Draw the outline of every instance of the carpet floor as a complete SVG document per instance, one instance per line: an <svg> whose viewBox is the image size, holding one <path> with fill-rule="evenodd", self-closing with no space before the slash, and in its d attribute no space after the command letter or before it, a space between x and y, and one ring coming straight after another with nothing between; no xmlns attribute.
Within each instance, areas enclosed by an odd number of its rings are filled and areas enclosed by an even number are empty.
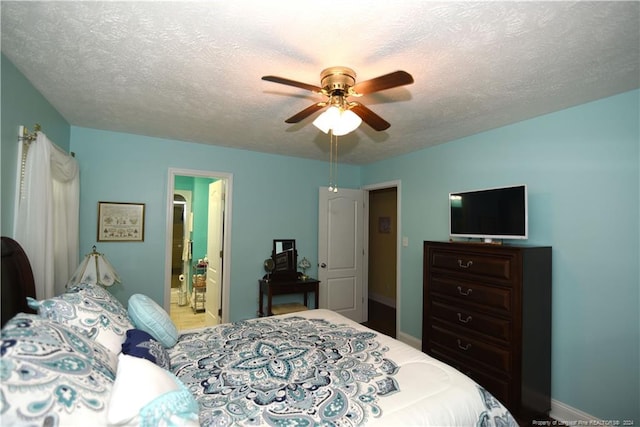
<svg viewBox="0 0 640 427"><path fill-rule="evenodd" d="M396 337L396 309L373 300L369 299L368 302L368 321L362 324L376 331L394 338Z"/></svg>

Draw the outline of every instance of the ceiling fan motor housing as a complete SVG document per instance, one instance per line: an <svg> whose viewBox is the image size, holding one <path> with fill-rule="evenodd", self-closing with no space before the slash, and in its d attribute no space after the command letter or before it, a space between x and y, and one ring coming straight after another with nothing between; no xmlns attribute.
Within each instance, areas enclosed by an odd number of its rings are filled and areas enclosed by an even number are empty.
<svg viewBox="0 0 640 427"><path fill-rule="evenodd" d="M348 89L355 84L356 73L350 68L339 66L324 69L321 73L321 84L322 88L332 95L335 91L339 91L343 93L348 93Z"/></svg>

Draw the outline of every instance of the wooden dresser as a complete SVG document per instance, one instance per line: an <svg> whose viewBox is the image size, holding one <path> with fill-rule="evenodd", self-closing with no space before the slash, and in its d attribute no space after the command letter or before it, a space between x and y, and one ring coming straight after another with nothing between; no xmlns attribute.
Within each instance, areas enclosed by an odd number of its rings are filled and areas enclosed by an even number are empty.
<svg viewBox="0 0 640 427"><path fill-rule="evenodd" d="M514 414L529 413L548 413L550 408L551 356L551 247L506 246L487 244L435 242L424 241L423 310L422 348L424 352L455 367L475 380L508 407Z"/></svg>

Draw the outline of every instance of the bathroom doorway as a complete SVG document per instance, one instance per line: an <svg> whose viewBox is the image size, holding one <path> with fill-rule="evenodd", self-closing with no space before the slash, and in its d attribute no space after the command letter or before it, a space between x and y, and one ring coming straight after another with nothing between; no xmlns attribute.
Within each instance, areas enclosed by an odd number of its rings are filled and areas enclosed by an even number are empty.
<svg viewBox="0 0 640 427"><path fill-rule="evenodd" d="M192 243L191 239L192 225L192 213L191 204L192 192L187 190L174 189L173 208L171 275L171 305L184 306L188 304L188 283L190 271L190 262L192 258Z"/></svg>
<svg viewBox="0 0 640 427"><path fill-rule="evenodd" d="M217 313L221 322L228 321L229 291L230 275L228 270L230 233L232 174L201 171L170 169L168 184L167 235L166 253L165 308L180 331L206 326L205 308L206 298L211 296L206 287L206 265L210 261L220 263L220 308ZM222 194L222 200L215 203L222 219L216 240L219 250L213 250L208 241L211 237L208 228L209 206L213 205L209 200L209 185L218 181Z"/></svg>

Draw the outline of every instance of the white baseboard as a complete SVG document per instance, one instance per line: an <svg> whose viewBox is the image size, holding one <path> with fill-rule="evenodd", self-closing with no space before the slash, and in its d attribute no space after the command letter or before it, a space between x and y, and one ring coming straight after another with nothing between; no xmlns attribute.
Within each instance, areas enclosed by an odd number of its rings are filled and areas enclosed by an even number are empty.
<svg viewBox="0 0 640 427"><path fill-rule="evenodd" d="M557 400L551 398L551 410L549 416L554 419L570 426L579 425L599 425L600 420L598 418L572 407Z"/></svg>

